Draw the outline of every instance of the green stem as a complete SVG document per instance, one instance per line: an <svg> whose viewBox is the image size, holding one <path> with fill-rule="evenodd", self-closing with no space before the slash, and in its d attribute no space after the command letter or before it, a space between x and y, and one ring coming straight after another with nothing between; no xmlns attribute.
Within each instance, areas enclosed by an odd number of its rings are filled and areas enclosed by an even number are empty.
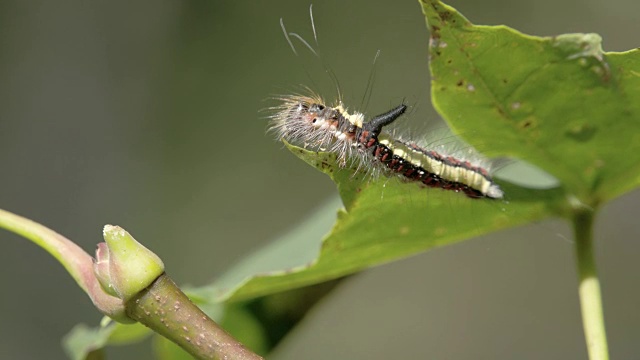
<svg viewBox="0 0 640 360"><path fill-rule="evenodd" d="M579 292L583 325L588 353L590 360L607 360L609 359L602 306L601 293L599 281L597 274L593 245L593 229L594 215L593 211L582 209L577 212L573 218L576 258L578 268L579 282Z"/></svg>
<svg viewBox="0 0 640 360"><path fill-rule="evenodd" d="M82 289L87 293L97 308L104 314L113 317L124 311L124 306L121 300L106 293L96 279L93 269L93 258L71 240L42 225L31 220L7 211L0 209L0 227L17 234L31 241L42 248L59 261Z"/></svg>
<svg viewBox="0 0 640 360"><path fill-rule="evenodd" d="M162 272L149 286L131 296L130 284L126 284L128 300L125 305L120 298L107 294L102 288L95 275L93 258L72 241L44 226L28 219L0 209L0 227L27 238L45 250L60 262L83 290L87 293L101 312L115 319L122 319L125 312L128 316L127 320L135 319L178 344L198 359L261 360L262 358L249 350L227 333L189 300L187 296ZM106 241L119 252L135 252L137 257L143 256L142 263L132 267L117 263L141 261L140 259L132 259L117 253L113 254L116 264L121 267L109 270L119 271L126 270L130 279L140 279L138 273L153 272L164 266L159 258L155 261L146 261L153 253L145 253L141 248L148 250L138 243L123 229L113 226L106 226L104 232ZM146 275L142 274L142 281L146 281ZM118 275L125 277L127 273Z"/></svg>
<svg viewBox="0 0 640 360"><path fill-rule="evenodd" d="M166 274L162 274L147 288L137 294L126 303L126 311L129 317L139 322L172 341L198 359L255 360L262 360L262 358L251 351L230 335L203 312L180 290Z"/></svg>

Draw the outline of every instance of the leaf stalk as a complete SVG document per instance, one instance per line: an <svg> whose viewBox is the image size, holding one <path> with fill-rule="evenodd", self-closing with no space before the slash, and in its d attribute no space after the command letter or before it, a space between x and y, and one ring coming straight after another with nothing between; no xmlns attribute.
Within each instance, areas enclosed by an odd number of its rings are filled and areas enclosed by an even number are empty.
<svg viewBox="0 0 640 360"><path fill-rule="evenodd" d="M609 359L602 304L600 285L597 273L593 244L593 236L594 210L584 208L578 210L574 215L572 222L574 232L576 261L578 270L579 282L579 293L583 326L589 359L592 360L607 360Z"/></svg>

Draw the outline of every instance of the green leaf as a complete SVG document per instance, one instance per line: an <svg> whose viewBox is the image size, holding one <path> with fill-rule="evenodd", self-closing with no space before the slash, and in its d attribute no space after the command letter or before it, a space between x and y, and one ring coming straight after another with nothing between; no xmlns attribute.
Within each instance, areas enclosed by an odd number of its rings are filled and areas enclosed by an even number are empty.
<svg viewBox="0 0 640 360"><path fill-rule="evenodd" d="M560 188L546 191L534 190L503 183L507 201L473 200L454 194L392 179L372 182L350 169L340 169L333 154L314 152L288 145L291 151L332 178L336 182L345 207L332 231L324 240L318 261L309 266L285 273L256 275L236 290L222 295L230 300L240 300L328 280L443 245L551 216L567 216L568 210L584 204L594 206L636 187L640 180L640 103L634 100L640 90L640 63L637 50L618 54L601 52L600 36L593 34L571 34L548 38L527 36L505 26L474 26L452 8L435 1L424 0L423 7L432 36L431 43L432 99L440 114L473 145L482 145L489 155L509 156L525 160L545 170L559 180Z"/></svg>
<svg viewBox="0 0 640 360"><path fill-rule="evenodd" d="M254 254L248 256L210 285L197 288L185 288L185 292L200 306L208 302L223 302L240 287L244 287L246 283L253 281L257 278L277 276L307 268L314 263L319 254L322 243L321 239L328 233L336 220L336 211L340 206L340 199L332 198L322 205L304 221L293 228L286 234L266 247L261 249ZM274 290L267 293L278 292ZM285 286L283 291L289 288Z"/></svg>
<svg viewBox="0 0 640 360"><path fill-rule="evenodd" d="M108 324L95 328L91 328L83 324L76 325L63 339L63 346L70 358L77 360L87 359L92 354L96 351L103 348L108 345L124 345L140 341L147 337L152 332L147 328L139 323L133 324L123 324L112 322L108 322Z"/></svg>
<svg viewBox="0 0 640 360"><path fill-rule="evenodd" d="M640 184L640 88L640 49L620 53L602 52L600 35L594 34L567 34L554 37L537 37L525 35L505 26L475 26L454 9L435 0L423 0L422 5L431 34L430 46L433 102L440 114L473 145L482 144L489 155L517 157L536 165L558 178L568 195L592 206L618 196Z"/></svg>
<svg viewBox="0 0 640 360"><path fill-rule="evenodd" d="M224 319L221 323L225 330L254 352L263 355L267 353L270 349L268 342L268 332L273 329L265 329L265 324L261 323L250 311L243 306L236 304L229 304L225 309Z"/></svg>
<svg viewBox="0 0 640 360"><path fill-rule="evenodd" d="M509 196L509 202L471 199L461 195L437 189L427 189L417 184L403 182L397 179L382 179L372 182L361 175L354 176L354 169L340 169L335 154L314 152L288 145L294 153L331 177L337 183L346 208L338 212L338 220L330 234L324 239L318 261L306 267L270 275L257 275L244 283L241 287L227 295L229 301L242 300L333 279L356 272L362 269L408 256L439 246L550 216L562 197L560 190L549 190L545 191L520 188L507 184L501 184Z"/></svg>

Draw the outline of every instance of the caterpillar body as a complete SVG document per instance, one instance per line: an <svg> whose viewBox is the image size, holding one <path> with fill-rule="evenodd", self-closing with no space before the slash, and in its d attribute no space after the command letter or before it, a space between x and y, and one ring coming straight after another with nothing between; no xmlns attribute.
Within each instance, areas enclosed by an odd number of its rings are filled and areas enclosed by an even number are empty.
<svg viewBox="0 0 640 360"><path fill-rule="evenodd" d="M406 111L407 106L402 104L365 122L365 114L348 112L340 102L335 106L328 106L319 96L292 95L276 98L282 103L274 108L275 112L271 117L270 129L276 133L279 140L283 140L317 150L327 151L337 153L341 168L354 164L359 169L364 169L372 174L398 175L406 180L418 182L431 187L463 193L472 198L502 199L505 194L494 181L485 167L453 156L445 155L414 142L395 137L392 132L385 131L385 127L391 124Z"/></svg>

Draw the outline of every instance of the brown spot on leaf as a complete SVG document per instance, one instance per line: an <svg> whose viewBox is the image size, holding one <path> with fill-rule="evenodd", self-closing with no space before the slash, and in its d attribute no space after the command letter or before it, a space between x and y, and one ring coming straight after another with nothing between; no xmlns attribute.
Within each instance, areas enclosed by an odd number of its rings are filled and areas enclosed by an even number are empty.
<svg viewBox="0 0 640 360"><path fill-rule="evenodd" d="M440 39L441 35L440 34L440 28L437 26L432 24L430 34L431 32L431 37L435 40L436 40Z"/></svg>
<svg viewBox="0 0 640 360"><path fill-rule="evenodd" d="M444 23L452 18L452 16L451 12L447 11L442 11L438 14L440 18Z"/></svg>

